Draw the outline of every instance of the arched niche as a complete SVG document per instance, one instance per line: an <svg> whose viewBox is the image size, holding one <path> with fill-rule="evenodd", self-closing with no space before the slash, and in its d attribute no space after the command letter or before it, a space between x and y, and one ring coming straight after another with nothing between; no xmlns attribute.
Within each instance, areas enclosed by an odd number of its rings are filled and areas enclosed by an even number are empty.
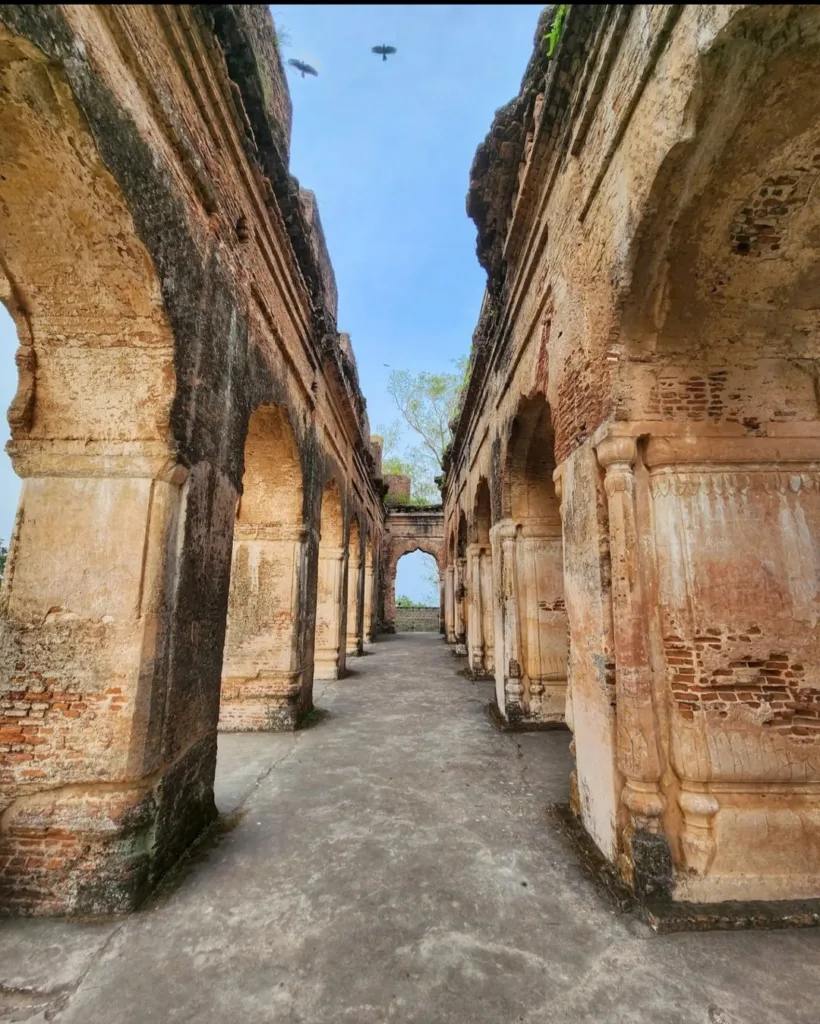
<svg viewBox="0 0 820 1024"><path fill-rule="evenodd" d="M495 657L498 706L510 723L523 727L563 722L566 693L568 647L568 627L564 602L563 559L560 507L552 477L555 466L554 438L549 407L542 394L522 399L509 429L505 464L503 504L507 517L492 528L493 571L501 599L495 610Z"/></svg>
<svg viewBox="0 0 820 1024"><path fill-rule="evenodd" d="M553 481L555 466L554 434L552 428L549 407L543 396L538 395L521 401L510 429L505 479L505 510L516 523L527 523L531 530L537 522L539 531L544 534L561 534L559 503Z"/></svg>
<svg viewBox="0 0 820 1024"><path fill-rule="evenodd" d="M220 728L227 731L257 731L295 728L310 699L309 682L303 679L300 632L303 614L300 605L301 584L305 566L305 533L303 519L303 477L299 450L285 409L277 405L262 405L252 412L245 441L242 492L237 504L220 707Z"/></svg>
<svg viewBox="0 0 820 1024"><path fill-rule="evenodd" d="M489 545L490 539L490 531L492 524L491 502L489 486L486 477L481 477L478 482L474 504L474 538L476 543L483 545Z"/></svg>

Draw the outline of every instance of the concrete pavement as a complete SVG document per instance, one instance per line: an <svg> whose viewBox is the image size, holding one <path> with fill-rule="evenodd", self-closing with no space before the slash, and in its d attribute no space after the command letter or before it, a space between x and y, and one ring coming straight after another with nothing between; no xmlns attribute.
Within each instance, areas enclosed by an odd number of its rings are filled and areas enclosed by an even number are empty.
<svg viewBox="0 0 820 1024"><path fill-rule="evenodd" d="M567 800L568 732L503 735L491 728L485 711L492 684L470 682L457 673L463 665L435 634L400 634L372 644L345 681L317 685L316 703L328 714L313 727L294 735L222 735L216 801L232 827L196 857L172 887L150 906L125 921L93 926L50 921L0 921L0 1020L53 1021L63 1024L226 1022L477 1024L662 1021L671 1024L816 1024L820 1002L820 931L800 931L656 935L634 918L617 915L590 883L543 811L547 803Z"/></svg>

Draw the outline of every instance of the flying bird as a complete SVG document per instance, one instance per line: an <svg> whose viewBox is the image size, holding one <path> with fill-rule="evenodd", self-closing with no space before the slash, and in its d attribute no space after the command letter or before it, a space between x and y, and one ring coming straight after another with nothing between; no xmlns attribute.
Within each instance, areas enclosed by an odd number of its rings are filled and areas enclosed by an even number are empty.
<svg viewBox="0 0 820 1024"><path fill-rule="evenodd" d="M384 45L374 46L372 48L372 52L382 56L383 61L387 61L387 56L397 53L396 47L382 44Z"/></svg>
<svg viewBox="0 0 820 1024"><path fill-rule="evenodd" d="M288 64L301 72L301 77L304 78L306 74L314 76L318 76L318 71L310 65L297 59L292 58L288 60Z"/></svg>

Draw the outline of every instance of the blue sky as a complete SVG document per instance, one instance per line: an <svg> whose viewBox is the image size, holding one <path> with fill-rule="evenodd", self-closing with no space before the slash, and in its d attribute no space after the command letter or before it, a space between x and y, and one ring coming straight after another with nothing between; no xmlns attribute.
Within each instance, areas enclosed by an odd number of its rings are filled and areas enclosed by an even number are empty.
<svg viewBox="0 0 820 1024"><path fill-rule="evenodd" d="M390 369L452 371L452 361L468 352L486 279L475 258L475 229L464 213L469 171L475 149L488 130L495 110L515 95L532 48L533 35L541 7L534 5L383 5L363 6L275 5L270 8L284 38L283 57L305 59L320 71L316 79L288 71L293 107L291 169L302 185L315 191L339 290L339 329L351 334L373 431L396 418L386 388ZM14 330L3 310L0 314L0 404L6 409L14 391ZM5 456L0 457L0 537L9 538L19 487ZM405 556L398 569L401 591L416 599L422 598L421 554ZM385 62L370 52L370 46L385 42L399 50Z"/></svg>

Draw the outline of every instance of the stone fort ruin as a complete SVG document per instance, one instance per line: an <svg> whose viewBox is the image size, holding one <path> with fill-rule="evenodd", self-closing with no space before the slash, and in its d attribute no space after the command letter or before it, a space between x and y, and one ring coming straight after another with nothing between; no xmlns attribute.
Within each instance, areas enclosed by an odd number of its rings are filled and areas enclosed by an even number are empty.
<svg viewBox="0 0 820 1024"><path fill-rule="evenodd" d="M20 335L9 453L23 486L0 603L0 901L6 914L106 914L134 909L212 819L217 731L296 729L312 708L313 680L342 677L348 657L395 624L395 567L401 555L418 548L435 556L441 573L445 637L478 677L492 677L504 727L572 729L572 810L597 849L637 894L698 903L820 898L820 387L820 184L820 16L812 6L572 5L552 56L542 42L554 13L545 11L519 95L499 111L472 167L468 203L488 284L472 346L470 376L447 457L443 507L385 509L380 447L373 444L350 338L338 330L336 287L314 196L289 175L290 100L268 8L248 5L136 6L0 6L0 292Z"/></svg>

